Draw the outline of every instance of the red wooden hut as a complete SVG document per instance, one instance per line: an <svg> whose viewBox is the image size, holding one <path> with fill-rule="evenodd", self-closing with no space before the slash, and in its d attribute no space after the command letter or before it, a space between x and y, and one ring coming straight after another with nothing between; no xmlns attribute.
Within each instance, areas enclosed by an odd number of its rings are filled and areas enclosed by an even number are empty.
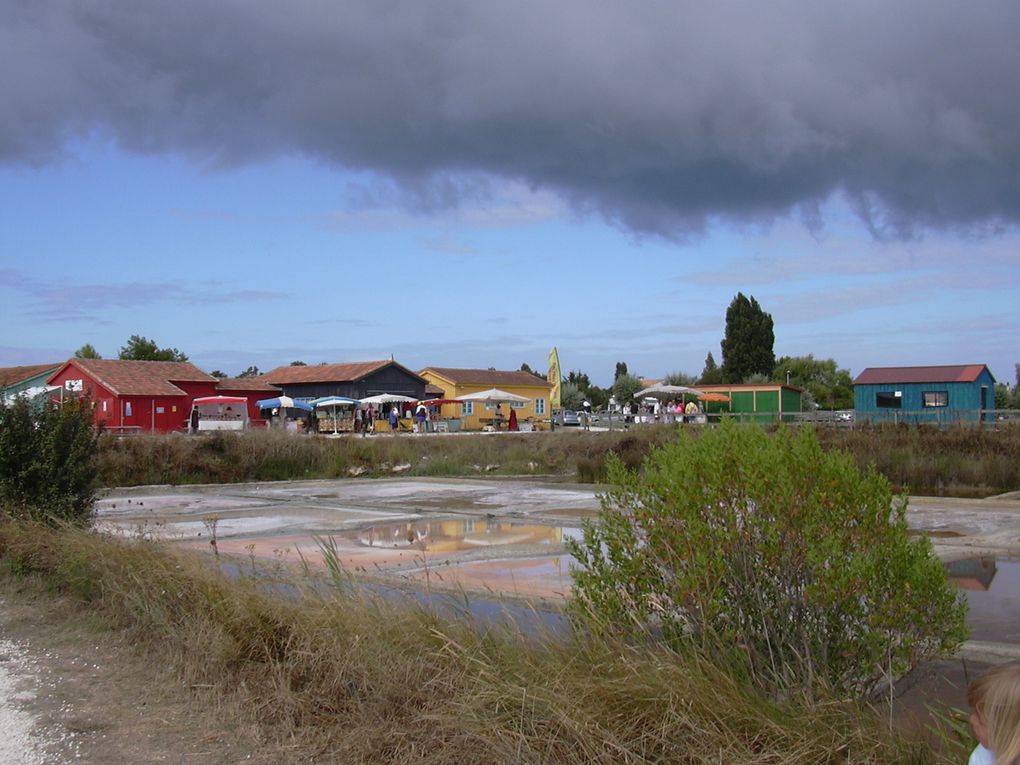
<svg viewBox="0 0 1020 765"><path fill-rule="evenodd" d="M63 396L90 395L97 425L101 423L114 432L166 432L186 430L192 399L216 394L218 380L187 362L86 359L72 358L63 364L48 380L49 385L61 385Z"/></svg>

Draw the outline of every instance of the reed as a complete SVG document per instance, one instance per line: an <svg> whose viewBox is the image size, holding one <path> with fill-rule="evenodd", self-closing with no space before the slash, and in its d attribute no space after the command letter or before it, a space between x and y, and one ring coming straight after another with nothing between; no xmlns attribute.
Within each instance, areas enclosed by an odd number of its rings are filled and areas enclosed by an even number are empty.
<svg viewBox="0 0 1020 765"><path fill-rule="evenodd" d="M627 431L534 433L417 438L410 436L330 439L271 431L214 434L198 438L175 435L101 439L99 459L100 483L107 486L238 482L242 481L394 475L399 465L401 474L425 476L522 475L558 476L593 483L605 482L608 456L613 453L629 468L637 468L654 448L676 439L677 428L663 425L637 428ZM879 425L816 429L822 449L848 452L862 469L873 465L898 490L915 494L979 497L1020 490L1020 426L983 429L963 425L945 429L908 425Z"/></svg>
<svg viewBox="0 0 1020 765"><path fill-rule="evenodd" d="M282 582L262 575L225 576L207 557L174 553L150 542L109 538L75 528L51 529L10 520L0 523L0 572L21 582L36 581L76 603L74 618L88 616L130 632L138 649L171 666L185 683L214 689L220 714L257 732L260 744L279 751L279 762L322 761L383 763L939 763L929 743L899 735L871 709L829 701L776 703L756 694L705 653L680 653L652 643L623 643L587 635L565 638L521 633L511 626L482 631L465 619L445 618L416 605L362 594L356 587L324 588L297 572ZM946 762L961 758L960 751L949 751ZM282 583L293 596L280 597Z"/></svg>

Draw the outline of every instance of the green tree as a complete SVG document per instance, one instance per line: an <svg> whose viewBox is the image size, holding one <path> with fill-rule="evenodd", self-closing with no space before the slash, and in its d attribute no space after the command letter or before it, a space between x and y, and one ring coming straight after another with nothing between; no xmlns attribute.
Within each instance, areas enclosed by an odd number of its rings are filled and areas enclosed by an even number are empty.
<svg viewBox="0 0 1020 765"><path fill-rule="evenodd" d="M585 392L580 389L575 382L565 382L561 384L561 393L560 397L561 403L561 408L569 410L575 410L580 409L585 398Z"/></svg>
<svg viewBox="0 0 1020 765"><path fill-rule="evenodd" d="M629 471L613 456L609 468L610 490L602 497L597 523L585 522L581 540L566 543L577 562L570 612L585 628L598 631L646 634L653 629L671 643L696 645L720 660L734 662L758 687L776 696L787 696L792 688L810 693L831 689L854 699L870 698L883 681L894 681L928 658L953 651L965 637L965 600L950 582L928 539L908 536L905 498L894 498L888 481L872 468L862 472L849 454L822 450L812 429L781 429L772 435L760 427L727 423L696 435L683 431L677 440L653 451L640 470Z"/></svg>
<svg viewBox="0 0 1020 765"><path fill-rule="evenodd" d="M102 357L92 345L87 343L74 352L74 358L85 359L101 359Z"/></svg>
<svg viewBox="0 0 1020 765"><path fill-rule="evenodd" d="M546 376L530 367L530 365L525 362L520 365L520 371L529 373L541 379L545 380Z"/></svg>
<svg viewBox="0 0 1020 765"><path fill-rule="evenodd" d="M697 381L694 375L681 371L676 371L666 375L663 379L663 384L691 387L695 385Z"/></svg>
<svg viewBox="0 0 1020 765"><path fill-rule="evenodd" d="M853 396L853 382L849 369L839 368L835 359L816 359L811 353L806 356L785 356L778 359L772 373L772 381L785 382L789 379L790 384L804 389L819 407L828 410L852 409L854 405Z"/></svg>
<svg viewBox="0 0 1020 765"><path fill-rule="evenodd" d="M604 388L595 385L591 385L586 392L588 401L595 410L600 410L608 407L608 401L611 394L611 389Z"/></svg>
<svg viewBox="0 0 1020 765"><path fill-rule="evenodd" d="M591 382L589 377L586 373L571 370L568 374L565 381L566 382L576 385L581 392L586 392L591 386Z"/></svg>
<svg viewBox="0 0 1020 765"><path fill-rule="evenodd" d="M998 410L1006 410L1012 408L1012 392L1009 386L1004 383L996 383L994 391L995 397L995 408Z"/></svg>
<svg viewBox="0 0 1020 765"><path fill-rule="evenodd" d="M616 362L614 374L614 384L621 376L628 375L628 368L626 362Z"/></svg>
<svg viewBox="0 0 1020 765"><path fill-rule="evenodd" d="M724 382L723 378L722 371L717 365L712 353L708 352L703 369L699 378L698 382L705 385L716 384L720 384Z"/></svg>
<svg viewBox="0 0 1020 765"><path fill-rule="evenodd" d="M570 371L561 387L561 403L564 409L578 409L586 399L595 410L607 407L610 391L599 387L592 384L589 375L580 371ZM569 389L570 393L569 399L572 403L576 399L578 403L568 405L566 396ZM577 392L578 396L573 395L573 391Z"/></svg>
<svg viewBox="0 0 1020 765"><path fill-rule="evenodd" d="M172 361L177 362L185 362L189 359L184 353L175 348L159 348L155 342L147 338L137 335L132 335L125 346L121 348L119 355L120 360Z"/></svg>
<svg viewBox="0 0 1020 765"><path fill-rule="evenodd" d="M238 374L238 379L249 378L255 377L259 376L260 372L259 368L255 365L250 366L242 372Z"/></svg>
<svg viewBox="0 0 1020 765"><path fill-rule="evenodd" d="M228 375L220 370L217 369L210 372L210 376L220 379L224 379L228 377Z"/></svg>
<svg viewBox="0 0 1020 765"><path fill-rule="evenodd" d="M618 403L622 405L631 403L635 395L644 387L640 379L633 375L627 374L622 374L616 380L613 385L612 392Z"/></svg>
<svg viewBox="0 0 1020 765"><path fill-rule="evenodd" d="M722 370L724 381L730 383L740 383L754 373L771 375L775 366L773 320L770 314L763 311L753 296L749 298L738 292L726 311L726 322L725 335L722 341Z"/></svg>
<svg viewBox="0 0 1020 765"><path fill-rule="evenodd" d="M97 480L98 433L92 423L92 407L89 398L71 399L59 406L36 407L23 397L19 397L9 406L0 405L0 511L13 516L51 523L69 522L85 525L91 520Z"/></svg>
<svg viewBox="0 0 1020 765"><path fill-rule="evenodd" d="M306 366L308 365L304 362L299 360L295 360L290 363L290 366L294 367L299 366Z"/></svg>

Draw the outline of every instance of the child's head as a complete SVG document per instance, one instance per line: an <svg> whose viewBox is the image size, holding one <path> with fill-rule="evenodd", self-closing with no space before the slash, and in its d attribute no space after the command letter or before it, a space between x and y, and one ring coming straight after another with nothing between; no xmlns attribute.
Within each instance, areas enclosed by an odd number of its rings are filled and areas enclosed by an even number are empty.
<svg viewBox="0 0 1020 765"><path fill-rule="evenodd" d="M968 690L968 701L972 709L971 724L980 743L993 752L999 765L1011 764L1020 759L1020 661L1013 661L996 666L984 673L972 682Z"/></svg>

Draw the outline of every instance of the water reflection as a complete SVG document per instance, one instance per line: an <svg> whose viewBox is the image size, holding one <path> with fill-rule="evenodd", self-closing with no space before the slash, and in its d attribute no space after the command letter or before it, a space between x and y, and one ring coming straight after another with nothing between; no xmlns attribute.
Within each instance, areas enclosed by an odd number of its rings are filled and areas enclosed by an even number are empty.
<svg viewBox="0 0 1020 765"><path fill-rule="evenodd" d="M993 558L983 557L953 561L945 565L948 578L959 588L968 591L988 591L997 571L996 560Z"/></svg>
<svg viewBox="0 0 1020 765"><path fill-rule="evenodd" d="M544 544L552 545L561 543L565 537L577 531L551 525L539 525L495 519L458 518L377 525L357 531L349 537L366 546L392 548L411 548L433 552L453 552L499 545Z"/></svg>
<svg viewBox="0 0 1020 765"><path fill-rule="evenodd" d="M972 631L970 636L973 640L1020 643L1020 562L989 557L982 557L951 562L946 567L949 578L965 592L969 607L967 622Z"/></svg>

